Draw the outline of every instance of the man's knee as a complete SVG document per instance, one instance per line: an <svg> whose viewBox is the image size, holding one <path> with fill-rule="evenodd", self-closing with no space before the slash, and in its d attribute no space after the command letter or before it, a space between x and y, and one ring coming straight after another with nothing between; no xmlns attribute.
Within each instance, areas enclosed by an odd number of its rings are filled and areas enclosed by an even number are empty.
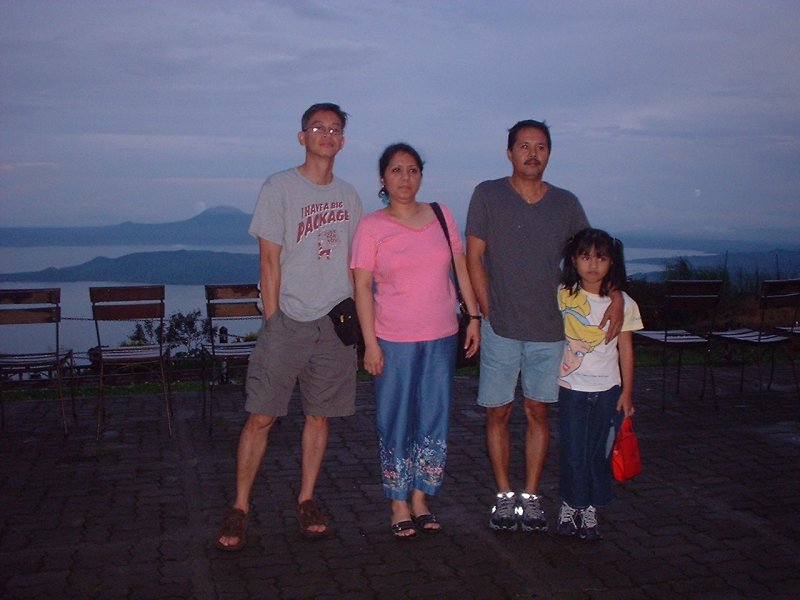
<svg viewBox="0 0 800 600"><path fill-rule="evenodd" d="M263 415L255 413L249 413L248 417L245 423L244 431L250 434L267 434L277 420L276 416Z"/></svg>
<svg viewBox="0 0 800 600"><path fill-rule="evenodd" d="M524 403L525 407L525 413L529 423L532 425L546 426L548 417L548 404L534 400L526 398Z"/></svg>
<svg viewBox="0 0 800 600"><path fill-rule="evenodd" d="M500 426L507 425L512 411L512 402L505 405L497 407L490 407L486 409L487 426Z"/></svg>
<svg viewBox="0 0 800 600"><path fill-rule="evenodd" d="M307 431L316 432L325 432L328 428L329 422L329 418L322 416L306 415L305 420L304 426Z"/></svg>

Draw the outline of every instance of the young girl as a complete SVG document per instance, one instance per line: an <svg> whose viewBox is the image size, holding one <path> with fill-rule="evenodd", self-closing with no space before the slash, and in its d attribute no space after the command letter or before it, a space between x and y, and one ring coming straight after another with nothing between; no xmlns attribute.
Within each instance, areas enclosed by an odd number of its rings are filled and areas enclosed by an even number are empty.
<svg viewBox="0 0 800 600"><path fill-rule="evenodd" d="M623 290L626 278L622 243L604 231L588 228L576 234L567 244L563 257L562 287L558 293L559 306L563 317L566 337L564 356L559 378L560 492L562 503L559 514L558 534L568 536L578 534L581 539L593 540L601 537L597 522L596 507L609 504L612 499L612 481L609 462L610 450L622 415L632 415L634 411L632 398L634 366L632 332L642 328L638 305L623 291L624 315L622 333L606 345L604 341L605 332L597 326L611 300L607 295L611 289Z"/></svg>

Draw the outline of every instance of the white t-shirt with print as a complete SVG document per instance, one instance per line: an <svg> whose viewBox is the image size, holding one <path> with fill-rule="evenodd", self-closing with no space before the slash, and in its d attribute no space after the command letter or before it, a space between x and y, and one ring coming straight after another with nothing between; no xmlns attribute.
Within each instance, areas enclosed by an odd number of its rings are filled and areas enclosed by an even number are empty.
<svg viewBox="0 0 800 600"><path fill-rule="evenodd" d="M558 293L560 310L565 322L566 339L564 357L559 374L559 385L578 391L591 392L605 391L621 383L617 337L605 345L604 338L605 331L599 328L599 323L612 300L607 296L601 296L579 289L575 295L570 294L569 290L561 288ZM635 331L643 328L638 305L628 294L622 292L624 303L624 315L622 331ZM567 318L575 319L570 326L566 326Z"/></svg>

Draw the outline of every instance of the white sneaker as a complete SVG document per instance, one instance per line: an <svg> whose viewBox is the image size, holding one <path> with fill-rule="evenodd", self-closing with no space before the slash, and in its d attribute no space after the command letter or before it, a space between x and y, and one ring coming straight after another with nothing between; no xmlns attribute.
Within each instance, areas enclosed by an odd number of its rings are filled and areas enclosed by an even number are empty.
<svg viewBox="0 0 800 600"><path fill-rule="evenodd" d="M578 533L579 525L579 510L570 506L568 503L563 501L559 511L559 521L556 534L564 536L573 536Z"/></svg>
<svg viewBox="0 0 800 600"><path fill-rule="evenodd" d="M595 507L590 505L587 508L580 511L581 516L580 520L579 537L585 540L596 540L602 538L598 524L596 511Z"/></svg>
<svg viewBox="0 0 800 600"><path fill-rule="evenodd" d="M536 531L547 531L548 527L546 517L541 502L542 497L538 495L524 492L519 494L518 510L521 508L520 515L520 523L523 531L529 532Z"/></svg>
<svg viewBox="0 0 800 600"><path fill-rule="evenodd" d="M491 510L491 515L489 524L492 529L498 531L511 531L516 530L518 526L517 519L517 506L514 492L497 492L495 503Z"/></svg>

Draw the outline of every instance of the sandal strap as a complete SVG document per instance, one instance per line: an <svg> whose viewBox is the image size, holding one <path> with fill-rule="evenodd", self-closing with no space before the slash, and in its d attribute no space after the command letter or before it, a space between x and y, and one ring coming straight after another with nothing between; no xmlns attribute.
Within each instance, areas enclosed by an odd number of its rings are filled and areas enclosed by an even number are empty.
<svg viewBox="0 0 800 600"><path fill-rule="evenodd" d="M439 524L437 517L431 513L424 514L414 517L415 523L419 526L423 526L433 524Z"/></svg>
<svg viewBox="0 0 800 600"><path fill-rule="evenodd" d="M248 515L243 510L230 507L220 527L219 537L233 537L242 538L247 526L247 521Z"/></svg>
<svg viewBox="0 0 800 600"><path fill-rule="evenodd" d="M391 524L391 528L394 533L399 533L410 530L416 529L413 521L409 520L404 520L399 522Z"/></svg>
<svg viewBox="0 0 800 600"><path fill-rule="evenodd" d="M420 530L427 533L436 533L441 531L442 527L437 517L432 513L428 513L412 517L415 525Z"/></svg>
<svg viewBox="0 0 800 600"><path fill-rule="evenodd" d="M301 530L306 536L321 537L327 533L328 522L327 518L321 509L318 503L313 499L309 499L304 501L297 506L297 514ZM324 526L326 529L320 532L310 531L312 526Z"/></svg>

